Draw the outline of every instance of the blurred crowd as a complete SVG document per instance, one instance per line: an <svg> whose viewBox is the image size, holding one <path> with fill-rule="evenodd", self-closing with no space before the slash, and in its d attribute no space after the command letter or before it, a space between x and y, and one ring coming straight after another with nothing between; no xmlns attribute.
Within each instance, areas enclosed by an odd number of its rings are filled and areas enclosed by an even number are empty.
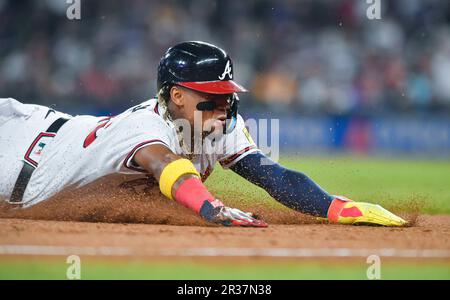
<svg viewBox="0 0 450 300"><path fill-rule="evenodd" d="M381 20L369 20L366 15L369 4L364 0L177 0L115 0L105 1L81 0L81 20L70 20L65 16L69 4L64 0L0 0L0 97L13 97L23 101L49 105L75 113L93 113L116 112L153 96L156 92L156 74L158 61L168 47L180 41L191 40L203 40L219 45L228 51L234 60L236 80L252 92L242 97L242 106L253 109L293 112L338 114L431 112L436 113L450 113L450 0L381 0Z"/></svg>

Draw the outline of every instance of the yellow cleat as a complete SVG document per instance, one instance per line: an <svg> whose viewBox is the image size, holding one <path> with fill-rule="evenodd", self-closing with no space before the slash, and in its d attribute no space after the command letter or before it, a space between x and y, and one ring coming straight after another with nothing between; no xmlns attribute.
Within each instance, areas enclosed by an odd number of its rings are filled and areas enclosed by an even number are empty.
<svg viewBox="0 0 450 300"><path fill-rule="evenodd" d="M328 219L332 222L343 224L364 225L398 226L403 226L407 224L407 221L390 212L379 205L362 202L354 202L343 197L335 199L330 207L328 215Z"/></svg>

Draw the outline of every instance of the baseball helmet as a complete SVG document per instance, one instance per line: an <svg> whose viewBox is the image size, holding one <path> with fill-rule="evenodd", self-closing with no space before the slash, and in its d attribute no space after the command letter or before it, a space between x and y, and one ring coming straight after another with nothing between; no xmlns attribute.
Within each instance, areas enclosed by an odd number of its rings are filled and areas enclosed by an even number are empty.
<svg viewBox="0 0 450 300"><path fill-rule="evenodd" d="M237 92L246 92L245 88L233 81L233 66L231 58L225 51L218 47L208 43L197 41L189 41L180 43L168 49L159 62L157 84L159 90L165 86L175 84L205 93L218 94L229 94Z"/></svg>
<svg viewBox="0 0 450 300"><path fill-rule="evenodd" d="M160 61L158 68L157 89L161 92L167 95L171 86L177 85L201 92L212 94L231 94L229 102L229 108L227 112L227 124L226 133L230 132L234 129L236 122L239 99L236 93L241 92L247 92L247 90L233 80L233 67L232 60L226 52L217 46L207 43L199 41L190 41L180 43L168 49Z"/></svg>

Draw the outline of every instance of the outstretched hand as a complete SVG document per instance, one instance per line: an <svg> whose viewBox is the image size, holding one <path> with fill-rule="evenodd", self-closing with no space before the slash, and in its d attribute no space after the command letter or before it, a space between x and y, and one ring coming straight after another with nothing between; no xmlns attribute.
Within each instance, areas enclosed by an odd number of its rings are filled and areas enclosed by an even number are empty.
<svg viewBox="0 0 450 300"><path fill-rule="evenodd" d="M202 217L208 221L225 226L255 227L268 227L267 223L254 217L251 213L247 213L235 208L226 207L225 205L212 206L215 205L208 202L203 205L201 213Z"/></svg>

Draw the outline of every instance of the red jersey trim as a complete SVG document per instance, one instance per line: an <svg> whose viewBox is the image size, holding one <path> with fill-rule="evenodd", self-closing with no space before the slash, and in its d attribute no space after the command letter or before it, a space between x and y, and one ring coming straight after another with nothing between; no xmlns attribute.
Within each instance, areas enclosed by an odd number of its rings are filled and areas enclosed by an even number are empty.
<svg viewBox="0 0 450 300"><path fill-rule="evenodd" d="M56 134L55 133L51 133L41 132L34 140L30 146L29 147L24 157L25 160L30 164L35 167L39 166L38 165L38 163L29 157L30 154L32 150L35 146L38 141L44 136L51 137L55 137Z"/></svg>
<svg viewBox="0 0 450 300"><path fill-rule="evenodd" d="M227 166L231 164L244 154L252 150L256 149L256 146L249 146L230 156L219 161L222 166Z"/></svg>

